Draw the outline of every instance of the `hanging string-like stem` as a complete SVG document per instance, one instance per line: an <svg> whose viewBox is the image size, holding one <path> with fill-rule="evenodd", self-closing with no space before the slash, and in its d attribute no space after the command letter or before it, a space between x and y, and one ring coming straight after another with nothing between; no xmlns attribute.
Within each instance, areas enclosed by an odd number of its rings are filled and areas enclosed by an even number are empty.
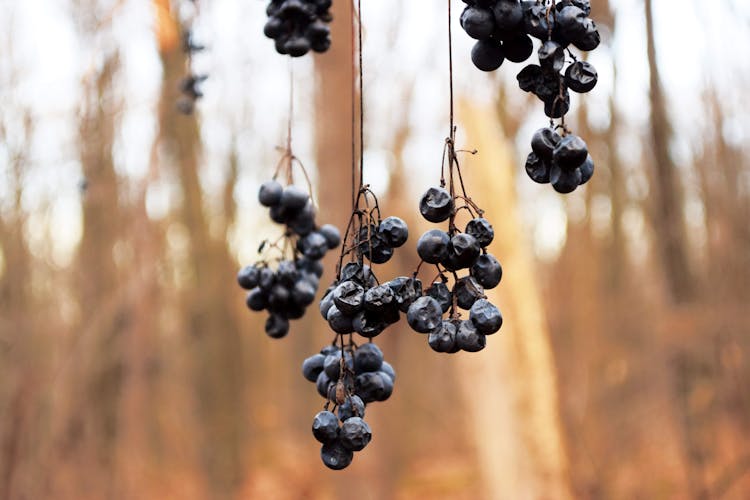
<svg viewBox="0 0 750 500"><path fill-rule="evenodd" d="M290 83L289 88L289 112L287 126L286 156L288 161L287 182L289 185L293 184L292 164L294 157L292 151L292 134L294 110L294 68L291 56L289 59L289 79ZM305 176L307 177L306 171Z"/></svg>
<svg viewBox="0 0 750 500"><path fill-rule="evenodd" d="M448 6L448 48L449 70L449 84L450 106L450 131L449 136L452 142L455 137L454 112L454 99L453 76L453 63L452 40L452 19L451 0L447 0Z"/></svg>
<svg viewBox="0 0 750 500"><path fill-rule="evenodd" d="M364 183L364 113L362 27L361 0L352 0L351 29L351 41L352 45L351 60L352 64L351 109L351 185L352 213L343 238L344 244L336 271L339 276L345 256L357 248L356 242L359 237L359 228L362 224L362 218L365 214L370 221L373 210L380 216L379 206L374 195ZM367 198L368 193L375 199L375 207L370 209ZM367 206L364 210L360 208L363 197ZM357 145L357 127L359 127L359 140ZM359 112L357 115L357 104L359 104ZM359 154L357 154L357 146L359 146ZM357 102L357 92L360 96ZM360 261L363 256L359 255ZM352 260L356 256L352 255Z"/></svg>
<svg viewBox="0 0 750 500"><path fill-rule="evenodd" d="M350 88L351 98L351 186L352 212L355 212L357 208L356 168L356 79L355 56L356 45L355 24L355 17L354 6L352 3L352 8L350 28L351 32L351 59L352 63L351 68L351 90Z"/></svg>
<svg viewBox="0 0 750 500"><path fill-rule="evenodd" d="M364 186L364 103L363 80L363 55L362 32L361 0L357 0L357 16L358 38L358 58L359 80L359 146L360 150L359 161L359 187L361 191Z"/></svg>

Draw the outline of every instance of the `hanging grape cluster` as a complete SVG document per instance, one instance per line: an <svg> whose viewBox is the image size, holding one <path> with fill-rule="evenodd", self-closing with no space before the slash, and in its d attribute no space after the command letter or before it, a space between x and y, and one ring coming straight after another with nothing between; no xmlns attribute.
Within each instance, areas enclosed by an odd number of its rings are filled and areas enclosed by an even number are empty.
<svg viewBox="0 0 750 500"><path fill-rule="evenodd" d="M356 345L351 338L337 337L338 344L327 345L320 352L306 359L302 366L303 376L309 381L315 383L319 394L326 399L325 408L314 417L312 427L313 437L321 443L321 458L325 465L334 470L339 470L348 466L353 458L353 453L364 449L372 438L371 429L364 419L367 404L388 399L392 393L396 376L392 366L386 361L380 348L373 342Z"/></svg>
<svg viewBox="0 0 750 500"><path fill-rule="evenodd" d="M268 19L264 27L264 34L275 41L275 48L278 53L295 57L302 57L311 50L320 53L326 52L331 45L329 23L333 20L329 10L332 4L332 0L271 0L266 10Z"/></svg>
<svg viewBox="0 0 750 500"><path fill-rule="evenodd" d="M447 141L446 149L450 172L448 189L445 188L445 179L441 179L441 186L429 188L422 196L419 206L421 215L428 221L434 223L448 222L448 230L430 229L422 235L417 244L417 250L421 263L414 274L415 278L423 265L434 265L437 273L430 285L407 309L407 320L413 331L428 335L428 344L435 351L445 353L455 353L459 351L476 352L486 347L486 336L496 333L502 326L503 319L499 309L486 298L485 291L496 287L502 279L502 268L499 262L487 249L494 238L494 230L490 222L483 217L483 211L466 195L451 136ZM456 217L462 209L471 217L462 232L456 224ZM462 319L461 310L469 311L469 317ZM456 188L456 176L460 181L460 195Z"/></svg>
<svg viewBox="0 0 750 500"><path fill-rule="evenodd" d="M398 278L381 284L371 266L386 263L393 255L395 249L404 245L409 237L408 227L402 219L393 216L382 218L377 199L367 186L362 186L355 201L355 207L347 228L335 279L320 301L320 312L336 336L331 344L304 361L302 371L305 378L315 383L319 394L326 399L324 410L317 414L313 422L313 436L322 443L321 459L328 468L338 470L347 467L352 461L354 452L363 450L372 437L370 426L363 420L367 404L387 400L393 393L395 373L391 365L384 361L382 350L371 340L397 321L417 295L417 289L410 278ZM355 334L370 341L359 346L354 340ZM347 255L351 262L343 263Z"/></svg>
<svg viewBox="0 0 750 500"><path fill-rule="evenodd" d="M246 305L253 311L269 311L269 316L265 325L265 331L271 338L282 338L289 333L289 321L301 318L305 313L307 307L314 302L323 270L321 260L329 250L337 248L342 241L337 227L328 224L318 227L315 218L316 213L309 193L295 185L284 186L276 180L270 180L263 183L259 189L258 198L261 205L268 207L271 221L284 226L284 234L274 242L264 241L259 248L259 253L275 253L275 259L263 259L240 270L237 279L240 286L247 290Z"/></svg>
<svg viewBox="0 0 750 500"><path fill-rule="evenodd" d="M542 42L537 51L538 64L528 64L516 75L520 89L533 94L544 103L544 112L551 120L549 129L538 130L532 141L532 153L528 156L525 168L530 178L537 183L551 183L554 189L561 193L570 193L593 176L594 163L583 140L570 132L565 123L565 116L570 110L570 92L583 93L591 91L597 83L598 75L593 65L576 57L570 49L571 45L583 52L594 50L600 43L600 36L594 21L589 17L591 10L590 0L544 0L528 1L508 0L463 0L467 5L461 16L461 25L468 35L477 40L471 55L474 65L482 71L493 71L499 68L505 59L516 63L525 62L534 52L532 37ZM555 126L554 119L560 119L560 123Z"/></svg>

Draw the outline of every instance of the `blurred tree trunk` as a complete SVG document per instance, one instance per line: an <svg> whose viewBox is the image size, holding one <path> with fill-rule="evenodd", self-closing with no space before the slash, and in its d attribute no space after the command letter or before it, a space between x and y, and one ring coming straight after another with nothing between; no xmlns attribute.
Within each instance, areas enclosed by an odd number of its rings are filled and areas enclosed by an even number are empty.
<svg viewBox="0 0 750 500"><path fill-rule="evenodd" d="M466 406L473 422L480 467L487 485L488 498L528 499L547 498L562 499L571 498L567 457L559 413L555 368L542 301L533 272L532 253L524 241L518 219L514 186L514 168L509 146L498 138L504 137L498 118L491 112L462 101L459 116L467 131L467 143L479 150L479 154L465 162L467 187L474 200L487 211L497 233L490 250L502 263L505 270L503 283L488 294L504 313L505 323L501 332L488 339L489 348L475 356L461 358L466 370L462 382L465 392Z"/></svg>
<svg viewBox="0 0 750 500"><path fill-rule="evenodd" d="M185 328L192 355L192 373L201 435L197 437L204 467L213 497L228 498L234 496L245 472L244 457L245 417L243 351L233 304L236 299L236 266L227 249L225 233L212 237L203 204L203 194L199 176L201 141L196 115L180 115L176 106L179 95L179 80L186 75L186 57L177 41L164 34L177 29L175 19L162 20L160 41L163 70L162 92L159 113L159 142L176 169L183 197L179 217L189 239L188 282L184 291L182 306L187 313Z"/></svg>
<svg viewBox="0 0 750 500"><path fill-rule="evenodd" d="M106 58L99 72L87 83L80 122L79 139L80 157L84 180L82 205L83 217L83 232L76 264L77 291L80 318L75 330L76 353L83 361L72 368L68 414L70 419L66 426L61 459L62 467L73 467L71 480L86 489L111 494L114 469L114 447L118 431L118 407L123 373L120 343L131 319L128 305L119 294L120 282L114 253L123 221L119 202L118 183L112 150L115 135L116 97L113 83L120 64L117 53ZM96 465L97 474L92 475L81 474L83 469ZM93 460L84 465L82 460Z"/></svg>
<svg viewBox="0 0 750 500"><path fill-rule="evenodd" d="M622 171L623 165L620 159L618 148L618 136L621 125L621 116L616 106L614 95L609 100L609 108L611 120L610 126L605 134L609 175L607 190L611 205L611 239L607 249L608 259L602 259L606 268L607 288L612 292L619 292L622 288L628 264L625 254L625 238L622 220L627 199L625 184L625 178Z"/></svg>
<svg viewBox="0 0 750 500"><path fill-rule="evenodd" d="M22 206L23 169L27 168L34 130L31 114L25 110L23 117L23 141L16 152L8 138L4 122L0 122L0 143L9 150L9 166L8 187L12 194L12 204L7 213L0 213L0 253L3 263L0 272L0 362L4 368L3 382L0 386L0 421L3 425L0 429L0 498L12 498L27 485L18 485L16 480L17 472L23 468L33 450L23 448L26 443L22 438L29 427L29 409L32 393L37 389L40 376L38 365L39 349L35 344L34 297L31 292L32 268L32 259L23 234L26 222Z"/></svg>
<svg viewBox="0 0 750 500"><path fill-rule="evenodd" d="M649 93L651 106L650 135L654 166L655 210L651 211L656 243L664 270L671 299L678 303L689 300L695 292L689 260L685 224L683 218L683 188L679 178L680 174L669 151L672 129L668 116L666 99L663 92L656 54L652 0L644 0L646 19L648 61L650 73Z"/></svg>

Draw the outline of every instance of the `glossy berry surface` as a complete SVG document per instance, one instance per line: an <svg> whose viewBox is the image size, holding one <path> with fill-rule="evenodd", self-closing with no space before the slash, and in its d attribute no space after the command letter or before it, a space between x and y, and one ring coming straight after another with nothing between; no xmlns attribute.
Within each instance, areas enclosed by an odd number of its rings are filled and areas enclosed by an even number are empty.
<svg viewBox="0 0 750 500"><path fill-rule="evenodd" d="M482 71L489 72L497 70L501 66L505 59L505 53L502 44L494 39L478 40L471 51L471 60L476 67Z"/></svg>
<svg viewBox="0 0 750 500"><path fill-rule="evenodd" d="M486 219L482 217L477 217L468 222L465 229L465 233L474 237L480 246L480 247L484 248L490 245L494 239L495 234L492 224Z"/></svg>
<svg viewBox="0 0 750 500"><path fill-rule="evenodd" d="M438 229L432 229L423 234L418 241L417 246L417 252L420 258L426 262L432 264L437 264L447 259L448 255L448 246L450 242L450 236L445 232Z"/></svg>
<svg viewBox="0 0 750 500"><path fill-rule="evenodd" d="M476 259L470 270L471 276L485 289L493 289L499 284L502 278L502 268L500 262L491 254L487 253L480 256Z"/></svg>
<svg viewBox="0 0 750 500"><path fill-rule="evenodd" d="M449 218L453 212L454 208L454 202L450 194L445 188L433 187L427 190L420 200L420 212L427 221L435 223L443 222Z"/></svg>
<svg viewBox="0 0 750 500"><path fill-rule="evenodd" d="M442 322L442 308L439 302L430 296L423 296L414 301L409 308L407 314L407 320L412 329L420 333L428 333L436 329Z"/></svg>
<svg viewBox="0 0 750 500"><path fill-rule="evenodd" d="M324 444L328 443L332 443L338 438L339 428L339 420L331 411L321 411L314 417L312 427L313 436L320 442Z"/></svg>
<svg viewBox="0 0 750 500"><path fill-rule="evenodd" d="M346 448L340 440L336 440L332 442L324 444L321 449L321 458L324 464L331 469L336 470L341 470L349 466L353 459L353 451Z"/></svg>
<svg viewBox="0 0 750 500"><path fill-rule="evenodd" d="M344 448L354 451L360 451L365 448L372 438L371 430L368 424L360 417L354 416L343 422L340 431L340 439Z"/></svg>
<svg viewBox="0 0 750 500"><path fill-rule="evenodd" d="M494 305L485 299L478 299L472 306L470 313L470 319L476 328L477 332L483 335L489 335L498 331L502 325L503 320L499 309Z"/></svg>

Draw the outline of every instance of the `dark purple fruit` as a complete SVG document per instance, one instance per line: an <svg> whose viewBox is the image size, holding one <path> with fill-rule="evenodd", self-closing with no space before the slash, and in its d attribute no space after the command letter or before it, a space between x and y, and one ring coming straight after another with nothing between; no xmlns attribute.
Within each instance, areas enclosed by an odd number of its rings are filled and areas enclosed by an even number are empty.
<svg viewBox="0 0 750 500"><path fill-rule="evenodd" d="M598 79L598 75L596 70L593 65L585 61L577 61L567 67L565 74L565 84L569 89L579 93L586 93L593 89L597 83Z"/></svg>
<svg viewBox="0 0 750 500"><path fill-rule="evenodd" d="M467 268L472 265L481 252L481 248L477 240L472 235L465 233L457 233L450 241L448 247L448 256L443 262L448 269L454 270Z"/></svg>
<svg viewBox="0 0 750 500"><path fill-rule="evenodd" d="M553 156L554 162L564 170L571 170L580 167L582 163L586 160L588 153L587 145L580 137L573 134L569 134L562 139L553 152Z"/></svg>
<svg viewBox="0 0 750 500"><path fill-rule="evenodd" d="M321 458L324 464L329 468L333 470L341 470L349 466L353 459L353 451L350 450L344 447L340 439L332 442L324 444L321 449Z"/></svg>
<svg viewBox="0 0 750 500"><path fill-rule="evenodd" d="M464 232L474 237L480 246L480 247L485 248L490 245L494 238L494 229L489 221L482 217L477 217L468 222Z"/></svg>
<svg viewBox="0 0 750 500"><path fill-rule="evenodd" d="M385 315L367 311L360 311L353 316L352 325L355 332L366 338L373 338L383 332L388 325Z"/></svg>
<svg viewBox="0 0 750 500"><path fill-rule="evenodd" d="M429 296L435 299L440 304L442 312L445 313L449 310L452 304L452 295L447 285L440 281L436 281L424 292Z"/></svg>
<svg viewBox="0 0 750 500"><path fill-rule="evenodd" d="M283 32L283 21L276 17L270 17L264 26L264 34L266 37L274 39L280 36Z"/></svg>
<svg viewBox="0 0 750 500"><path fill-rule="evenodd" d="M259 272L258 268L254 266L250 265L245 267L240 270L237 276L237 280L239 285L246 290L250 290L258 286Z"/></svg>
<svg viewBox="0 0 750 500"><path fill-rule="evenodd" d="M550 73L559 73L563 68L565 61L565 57L564 48L555 41L549 40L544 42L538 51L538 54L540 65L543 71Z"/></svg>
<svg viewBox="0 0 750 500"><path fill-rule="evenodd" d="M341 236L339 230L334 226L330 224L324 224L318 231L326 240L329 249L334 249L338 247L341 243Z"/></svg>
<svg viewBox="0 0 750 500"><path fill-rule="evenodd" d="M420 280L414 278L404 277L397 277L386 284L393 290L400 311L405 313L413 302L422 295L422 285Z"/></svg>
<svg viewBox="0 0 750 500"><path fill-rule="evenodd" d="M278 205L280 203L283 191L284 189L279 182L271 180L263 183L259 190L258 199L262 206L271 207Z"/></svg>
<svg viewBox="0 0 750 500"><path fill-rule="evenodd" d="M550 181L554 189L561 194L566 194L572 192L580 185L582 177L581 169L577 168L572 170L568 169L563 169L557 165L554 164L551 170L550 177Z"/></svg>
<svg viewBox="0 0 750 500"><path fill-rule="evenodd" d="M285 209L292 211L301 210L307 203L309 199L309 194L303 189L297 186L287 186L283 191L280 202Z"/></svg>
<svg viewBox="0 0 750 500"><path fill-rule="evenodd" d="M517 75L517 79L520 89L526 92L534 92L543 80L542 70L540 66L531 64L524 67Z"/></svg>
<svg viewBox="0 0 750 500"><path fill-rule="evenodd" d="M384 358L382 350L374 343L370 342L359 346L355 352L354 357L354 367L355 373L373 372L381 370Z"/></svg>
<svg viewBox="0 0 750 500"><path fill-rule="evenodd" d="M526 173L534 182L541 183L549 183L550 168L549 164L540 158L533 152L528 155L525 166Z"/></svg>
<svg viewBox="0 0 750 500"><path fill-rule="evenodd" d="M571 42L579 49L583 51L590 51L596 49L601 42L600 35L593 20L587 19L585 23L586 30L584 34Z"/></svg>
<svg viewBox="0 0 750 500"><path fill-rule="evenodd" d="M393 389L393 381L388 374L381 371L376 372L368 372L360 374L355 377L355 393L367 404L376 401L384 401L388 399L392 393Z"/></svg>
<svg viewBox="0 0 750 500"><path fill-rule="evenodd" d="M503 41L502 48L505 58L514 63L520 63L525 61L530 57L533 52L533 41L525 34L520 34L518 35Z"/></svg>
<svg viewBox="0 0 750 500"><path fill-rule="evenodd" d="M531 36L544 41L548 39L550 31L550 26L554 27L554 15L551 13L548 17L546 7L542 4L533 1L529 2L523 2L524 7L524 21L525 31Z"/></svg>
<svg viewBox="0 0 750 500"><path fill-rule="evenodd" d="M312 203L309 199L305 206L301 210L294 212L294 215L288 220L287 224L294 233L300 236L306 236L315 229L315 212Z"/></svg>
<svg viewBox="0 0 750 500"><path fill-rule="evenodd" d="M523 12L521 5L517 0L497 0L492 9L494 16L497 29L502 32L514 32L519 30L524 19Z"/></svg>
<svg viewBox="0 0 750 500"><path fill-rule="evenodd" d="M586 32L586 15L583 10L573 5L569 5L562 8L557 14L556 21L556 25L559 35L572 42L581 38Z"/></svg>
<svg viewBox="0 0 750 500"><path fill-rule="evenodd" d="M319 310L323 318L327 320L329 309L334 305L333 296L333 291L336 287L329 287L326 293L320 301L319 306Z"/></svg>
<svg viewBox="0 0 750 500"><path fill-rule="evenodd" d="M461 25L466 33L471 37L479 40L489 38L492 34L495 28L495 24L494 17L491 11L480 7L476 7L468 6L462 13L460 19Z"/></svg>
<svg viewBox="0 0 750 500"><path fill-rule="evenodd" d="M470 320L465 320L460 323L456 336L456 345L462 350L469 352L477 352L483 349L486 345L486 337L477 331L475 324Z"/></svg>
<svg viewBox="0 0 750 500"><path fill-rule="evenodd" d="M354 416L343 422L339 434L340 440L344 448L354 451L360 451L365 448L372 438L371 430L368 424L362 418Z"/></svg>
<svg viewBox="0 0 750 500"><path fill-rule="evenodd" d="M380 373L387 375L391 380L391 384L395 381L396 377L396 373L392 367L388 362L384 361L381 368Z"/></svg>
<svg viewBox="0 0 750 500"><path fill-rule="evenodd" d="M339 284L334 291L333 294L334 303L339 310L344 314L349 315L353 315L359 311L362 310L364 301L364 288L353 281L346 281Z"/></svg>
<svg viewBox="0 0 750 500"><path fill-rule="evenodd" d="M471 53L471 59L473 63L479 70L487 72L497 70L502 64L505 58L503 47L499 41L489 38L489 39L477 41L473 47Z"/></svg>
<svg viewBox="0 0 750 500"><path fill-rule="evenodd" d="M303 56L309 52L310 48L310 43L308 39L302 36L297 36L289 39L284 45L284 49L286 53L292 57L299 57Z"/></svg>
<svg viewBox="0 0 750 500"><path fill-rule="evenodd" d="M474 324L478 333L485 335L489 335L495 333L501 328L503 320L502 316L498 308L486 299L480 299L475 302L470 311L470 319Z"/></svg>
<svg viewBox="0 0 750 500"><path fill-rule="evenodd" d="M546 161L552 160L554 150L563 138L551 127L544 127L536 131L532 137L531 144L532 151L540 158Z"/></svg>
<svg viewBox="0 0 750 500"><path fill-rule="evenodd" d="M294 262L286 260L279 262L276 272L276 282L285 286L286 287L291 287L299 278L299 273Z"/></svg>
<svg viewBox="0 0 750 500"><path fill-rule="evenodd" d="M445 260L448 256L448 247L450 240L448 233L438 229L432 229L423 234L418 241L417 246L417 250L418 254L423 261L432 264L436 264Z"/></svg>
<svg viewBox="0 0 750 500"><path fill-rule="evenodd" d="M485 289L493 289L498 285L502 277L502 268L498 260L492 254L483 254L476 259L470 270L472 277Z"/></svg>
<svg viewBox="0 0 750 500"><path fill-rule="evenodd" d="M323 368L324 372L331 381L336 381L340 378L341 372L341 363L342 355L340 349L325 357ZM344 364L349 371L353 371L354 364L353 363L353 355L349 352L345 350L344 357Z"/></svg>
<svg viewBox="0 0 750 500"><path fill-rule="evenodd" d="M317 290L315 286L305 279L301 279L296 282L291 290L291 301L299 306L306 307L310 305L315 299L315 295Z"/></svg>
<svg viewBox="0 0 750 500"><path fill-rule="evenodd" d="M352 320L353 320L352 316L344 315L334 304L329 309L326 318L331 328L335 333L344 334L354 333L354 330Z"/></svg>
<svg viewBox="0 0 750 500"><path fill-rule="evenodd" d="M441 353L449 353L454 352L456 345L456 341L457 327L452 321L446 320L442 322L442 328L438 329L428 335L428 345L435 351Z"/></svg>
<svg viewBox="0 0 750 500"><path fill-rule="evenodd" d="M329 389L334 384L324 371L321 371L316 381L316 389L320 396L324 398L328 398Z"/></svg>
<svg viewBox="0 0 750 500"><path fill-rule="evenodd" d="M289 331L289 320L286 318L278 314L271 314L267 320L265 326L265 331L268 336L272 338L279 339L285 337Z"/></svg>
<svg viewBox="0 0 750 500"><path fill-rule="evenodd" d="M320 411L314 418L312 426L312 432L316 440L324 444L331 443L337 439L339 432L339 420L331 411Z"/></svg>
<svg viewBox="0 0 750 500"><path fill-rule="evenodd" d="M581 174L581 179L580 184L582 185L586 183L590 180L593 175L594 171L594 163L592 157L588 154L587 157L583 164L579 167Z"/></svg>
<svg viewBox="0 0 750 500"><path fill-rule="evenodd" d="M253 311L262 311L268 307L268 295L262 289L257 288L247 293L246 299L246 304L249 309Z"/></svg>
<svg viewBox="0 0 750 500"><path fill-rule="evenodd" d="M555 119L559 118L568 113L570 106L570 97L566 87L563 91L563 97L561 98L556 93L554 97L544 101L544 111L546 116Z"/></svg>
<svg viewBox="0 0 750 500"><path fill-rule="evenodd" d="M419 333L429 333L435 330L442 323L442 309L440 303L432 297L428 296L424 296L415 300L410 306L407 313L407 320L412 329Z"/></svg>
<svg viewBox="0 0 750 500"><path fill-rule="evenodd" d="M560 11L566 6L571 5L577 7L583 11L586 16L590 15L591 9L590 0L563 0L557 3L557 10Z"/></svg>
<svg viewBox="0 0 750 500"><path fill-rule="evenodd" d="M365 404L359 396L353 395L354 396L347 397L344 403L339 406L338 413L339 420L343 422L353 417L357 417L364 418L365 414Z"/></svg>
<svg viewBox="0 0 750 500"><path fill-rule="evenodd" d="M302 252L305 257L312 260L319 260L324 257L329 248L326 238L318 232L312 232L298 240L297 247L300 252Z"/></svg>
<svg viewBox="0 0 750 500"><path fill-rule="evenodd" d="M457 304L461 309L469 310L476 300L484 297L484 291L482 286L471 276L461 277L454 285L453 293L456 297Z"/></svg>
<svg viewBox="0 0 750 500"><path fill-rule="evenodd" d="M408 228L406 223L402 219L392 216L383 220L378 227L378 231L380 236L390 247L395 248L402 246L408 239Z"/></svg>
<svg viewBox="0 0 750 500"><path fill-rule="evenodd" d="M319 375L323 370L325 358L324 354L316 354L309 357L304 360L302 366L302 371L304 378L311 382L316 382Z"/></svg>
<svg viewBox="0 0 750 500"><path fill-rule="evenodd" d="M395 308L397 305L395 295L393 291L386 283L366 290L364 298L364 310L380 313L383 313L387 310Z"/></svg>
<svg viewBox="0 0 750 500"><path fill-rule="evenodd" d="M420 212L424 218L430 222L437 223L445 221L452 215L454 208L454 202L450 194L446 189L438 187L432 187L425 192L420 201Z"/></svg>

